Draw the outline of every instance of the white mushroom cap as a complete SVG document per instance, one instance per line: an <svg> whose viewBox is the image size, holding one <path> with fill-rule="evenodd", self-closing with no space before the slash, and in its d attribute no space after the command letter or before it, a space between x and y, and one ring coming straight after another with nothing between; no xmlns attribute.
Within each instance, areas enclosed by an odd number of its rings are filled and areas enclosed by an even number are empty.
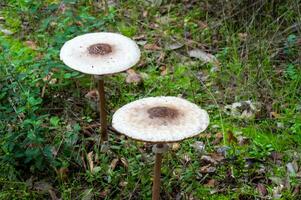
<svg viewBox="0 0 301 200"><path fill-rule="evenodd" d="M78 36L66 42L61 49L60 54L60 58L66 65L75 70L79 71L83 73L97 75L110 74L119 72L127 70L138 62L140 57L140 51L137 44L131 39L120 34L115 33L103 32L97 33L90 33Z"/></svg>
<svg viewBox="0 0 301 200"><path fill-rule="evenodd" d="M117 131L129 137L137 140L156 143L173 142L178 141L195 136L206 129L209 124L209 117L206 111L200 108L196 105L184 99L176 97L149 97L143 99L137 100L126 105L117 110L113 115L112 124Z"/></svg>

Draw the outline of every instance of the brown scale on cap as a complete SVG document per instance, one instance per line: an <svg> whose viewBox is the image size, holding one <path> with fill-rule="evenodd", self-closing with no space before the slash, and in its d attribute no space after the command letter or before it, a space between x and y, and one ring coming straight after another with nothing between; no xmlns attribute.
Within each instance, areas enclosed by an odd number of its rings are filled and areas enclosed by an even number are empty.
<svg viewBox="0 0 301 200"><path fill-rule="evenodd" d="M147 110L148 113L150 118L152 119L155 118L163 118L172 119L176 118L179 114L179 111L173 108L171 108L163 106L156 106L158 107L153 107Z"/></svg>
<svg viewBox="0 0 301 200"><path fill-rule="evenodd" d="M94 44L88 47L88 51L90 55L104 55L108 54L112 52L112 48L111 45L104 43L96 43L98 44Z"/></svg>

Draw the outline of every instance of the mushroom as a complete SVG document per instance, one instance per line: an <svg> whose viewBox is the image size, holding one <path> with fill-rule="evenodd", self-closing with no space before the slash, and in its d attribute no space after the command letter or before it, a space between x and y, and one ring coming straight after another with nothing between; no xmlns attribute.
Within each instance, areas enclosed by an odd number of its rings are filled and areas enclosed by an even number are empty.
<svg viewBox="0 0 301 200"><path fill-rule="evenodd" d="M130 103L120 108L113 114L112 125L117 131L133 139L146 142L154 143L153 149L152 149L155 154L155 158L154 175L152 193L152 199L155 200L159 199L160 189L160 181L162 154L168 150L168 143L179 141L195 136L206 129L209 124L209 117L206 111L200 108L196 105L184 99L177 97L148 97Z"/></svg>
<svg viewBox="0 0 301 200"><path fill-rule="evenodd" d="M107 32L100 32L98 33L90 33L78 36L66 42L61 49L60 54L60 59L69 67L82 73L94 75L95 79L98 80L99 104L101 128L101 138L103 142L108 141L107 126L107 118L105 110L105 96L103 75L112 74L124 71L135 65L140 60L140 51L138 45L131 39L120 34Z"/></svg>

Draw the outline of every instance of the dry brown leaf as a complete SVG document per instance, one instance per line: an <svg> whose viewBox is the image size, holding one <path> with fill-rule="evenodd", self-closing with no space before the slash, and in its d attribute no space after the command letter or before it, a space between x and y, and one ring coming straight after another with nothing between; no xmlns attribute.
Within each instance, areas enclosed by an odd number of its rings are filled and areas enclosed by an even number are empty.
<svg viewBox="0 0 301 200"><path fill-rule="evenodd" d="M270 155L270 156L275 163L280 160L281 161L283 157L283 154L279 153L280 152L273 151Z"/></svg>
<svg viewBox="0 0 301 200"><path fill-rule="evenodd" d="M198 136L201 138L205 138L209 139L213 136L212 135L211 133L202 133Z"/></svg>
<svg viewBox="0 0 301 200"><path fill-rule="evenodd" d="M159 63L164 62L165 54L163 51L161 51L158 59L157 58L157 63Z"/></svg>
<svg viewBox="0 0 301 200"><path fill-rule="evenodd" d="M107 189L104 190L100 192L100 197L102 198L106 198L109 192L109 190Z"/></svg>
<svg viewBox="0 0 301 200"><path fill-rule="evenodd" d="M113 171L116 167L119 161L119 158L114 158L116 159L113 159L110 165L110 166Z"/></svg>
<svg viewBox="0 0 301 200"><path fill-rule="evenodd" d="M201 166L200 172L204 174L209 173L214 173L216 170L217 169L209 164L207 165L206 165L202 167Z"/></svg>
<svg viewBox="0 0 301 200"><path fill-rule="evenodd" d="M33 186L34 189L42 192L48 192L48 191L53 189L52 185L49 183L43 180L41 181L35 182Z"/></svg>
<svg viewBox="0 0 301 200"><path fill-rule="evenodd" d="M180 144L178 143L173 143L172 145L172 149L173 151L177 151L180 147Z"/></svg>
<svg viewBox="0 0 301 200"><path fill-rule="evenodd" d="M241 146L249 144L250 142L249 138L242 136L238 136L237 139L239 145Z"/></svg>
<svg viewBox="0 0 301 200"><path fill-rule="evenodd" d="M204 29L208 28L208 24L206 22L200 21L199 20L198 24L200 28L200 29Z"/></svg>
<svg viewBox="0 0 301 200"><path fill-rule="evenodd" d="M124 181L121 181L119 184L119 186L123 187L127 186L128 182Z"/></svg>
<svg viewBox="0 0 301 200"><path fill-rule="evenodd" d="M99 95L98 90L95 89L90 91L85 95L85 99L86 97L87 99L97 101L99 99Z"/></svg>
<svg viewBox="0 0 301 200"><path fill-rule="evenodd" d="M226 158L222 155L217 153L211 153L208 155L212 157L211 158L218 162L220 162L224 160Z"/></svg>
<svg viewBox="0 0 301 200"><path fill-rule="evenodd" d="M218 182L214 179L210 179L206 184L203 185L206 187L215 187L215 186L217 183Z"/></svg>
<svg viewBox="0 0 301 200"><path fill-rule="evenodd" d="M155 44L146 44L145 46L144 44L144 49L147 50L156 51L161 50L161 48Z"/></svg>
<svg viewBox="0 0 301 200"><path fill-rule="evenodd" d="M148 11L146 10L144 10L142 15L145 19L148 15Z"/></svg>
<svg viewBox="0 0 301 200"><path fill-rule="evenodd" d="M217 145L218 144L222 141L223 137L223 134L220 132L219 132L215 134L215 138L213 142L212 143L213 145Z"/></svg>
<svg viewBox="0 0 301 200"><path fill-rule="evenodd" d="M51 200L59 200L59 199L56 195L56 194L53 190L49 189L51 190L48 190L49 194L50 194Z"/></svg>
<svg viewBox="0 0 301 200"><path fill-rule="evenodd" d="M205 149L205 144L201 141L196 141L196 142L191 145L191 146L195 148L198 152L203 153Z"/></svg>
<svg viewBox="0 0 301 200"><path fill-rule="evenodd" d="M161 73L160 72L161 76L164 76L168 74L168 68L166 66L162 66L160 67Z"/></svg>
<svg viewBox="0 0 301 200"><path fill-rule="evenodd" d="M25 43L30 49L35 50L37 49L37 44L33 41L29 41L31 40L25 42Z"/></svg>
<svg viewBox="0 0 301 200"><path fill-rule="evenodd" d="M227 140L229 143L237 143L238 141L236 137L235 137L233 132L232 131L228 131L228 135Z"/></svg>
<svg viewBox="0 0 301 200"><path fill-rule="evenodd" d="M246 33L238 33L239 40L242 41L246 41L248 36L248 34Z"/></svg>
<svg viewBox="0 0 301 200"><path fill-rule="evenodd" d="M186 163L190 162L191 161L191 157L187 154L184 154L183 159L185 162Z"/></svg>
<svg viewBox="0 0 301 200"><path fill-rule="evenodd" d="M279 114L276 112L270 112L270 118L275 118L276 119L280 118L280 114Z"/></svg>
<svg viewBox="0 0 301 200"><path fill-rule="evenodd" d="M69 172L68 168L63 167L58 170L56 170L58 177L62 180L66 180L68 177L68 172Z"/></svg>
<svg viewBox="0 0 301 200"><path fill-rule="evenodd" d="M205 63L212 63L216 65L216 66L220 66L220 64L216 57L213 55L205 52L200 49L195 49L188 51L188 55L193 58L196 58L201 60Z"/></svg>
<svg viewBox="0 0 301 200"><path fill-rule="evenodd" d="M142 35L134 36L133 39L136 40L141 40L146 38L146 35L144 34L140 34Z"/></svg>
<svg viewBox="0 0 301 200"><path fill-rule="evenodd" d="M207 164L211 164L216 165L217 163L217 161L212 158L212 157L207 155L203 155L201 158L201 162L202 161Z"/></svg>
<svg viewBox="0 0 301 200"><path fill-rule="evenodd" d="M93 172L94 167L93 156L93 151L92 151L88 153L87 156L88 163L90 171L91 172Z"/></svg>
<svg viewBox="0 0 301 200"><path fill-rule="evenodd" d="M127 83L132 83L137 84L141 82L142 82L142 78L140 74L136 73L136 71L132 69L131 69L127 70L126 84Z"/></svg>
<svg viewBox="0 0 301 200"><path fill-rule="evenodd" d="M266 188L263 184L259 183L258 185L257 183L257 189L261 197L263 197L267 195L268 193L267 189Z"/></svg>
<svg viewBox="0 0 301 200"><path fill-rule="evenodd" d="M122 164L125 168L128 168L128 162L125 158L121 157L123 158L120 158L120 160Z"/></svg>
<svg viewBox="0 0 301 200"><path fill-rule="evenodd" d="M42 80L45 82L47 82L51 80L53 73L51 72L47 74Z"/></svg>

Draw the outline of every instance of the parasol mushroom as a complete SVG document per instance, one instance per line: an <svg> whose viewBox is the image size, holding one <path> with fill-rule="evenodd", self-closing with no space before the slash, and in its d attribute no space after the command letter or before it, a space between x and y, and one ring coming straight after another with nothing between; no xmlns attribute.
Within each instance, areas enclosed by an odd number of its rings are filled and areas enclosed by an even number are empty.
<svg viewBox="0 0 301 200"><path fill-rule="evenodd" d="M152 199L155 200L159 199L160 189L160 175L162 158L162 154L168 150L168 146L167 143L179 141L195 136L206 129L209 124L209 117L206 111L200 108L196 105L184 99L176 97L150 97L142 99L130 103L122 107L115 112L113 116L112 123L113 127L119 132L133 139L146 142L154 143L153 150L155 157L154 176L152 192Z"/></svg>
<svg viewBox="0 0 301 200"><path fill-rule="evenodd" d="M90 33L78 36L66 42L61 49L60 54L60 59L69 67L80 72L93 75L98 82L99 104L101 127L101 138L103 142L108 141L107 128L107 118L105 110L105 96L103 75L112 74L124 71L135 65L140 60L140 51L138 45L131 39L120 34L107 32L100 32L98 33Z"/></svg>

